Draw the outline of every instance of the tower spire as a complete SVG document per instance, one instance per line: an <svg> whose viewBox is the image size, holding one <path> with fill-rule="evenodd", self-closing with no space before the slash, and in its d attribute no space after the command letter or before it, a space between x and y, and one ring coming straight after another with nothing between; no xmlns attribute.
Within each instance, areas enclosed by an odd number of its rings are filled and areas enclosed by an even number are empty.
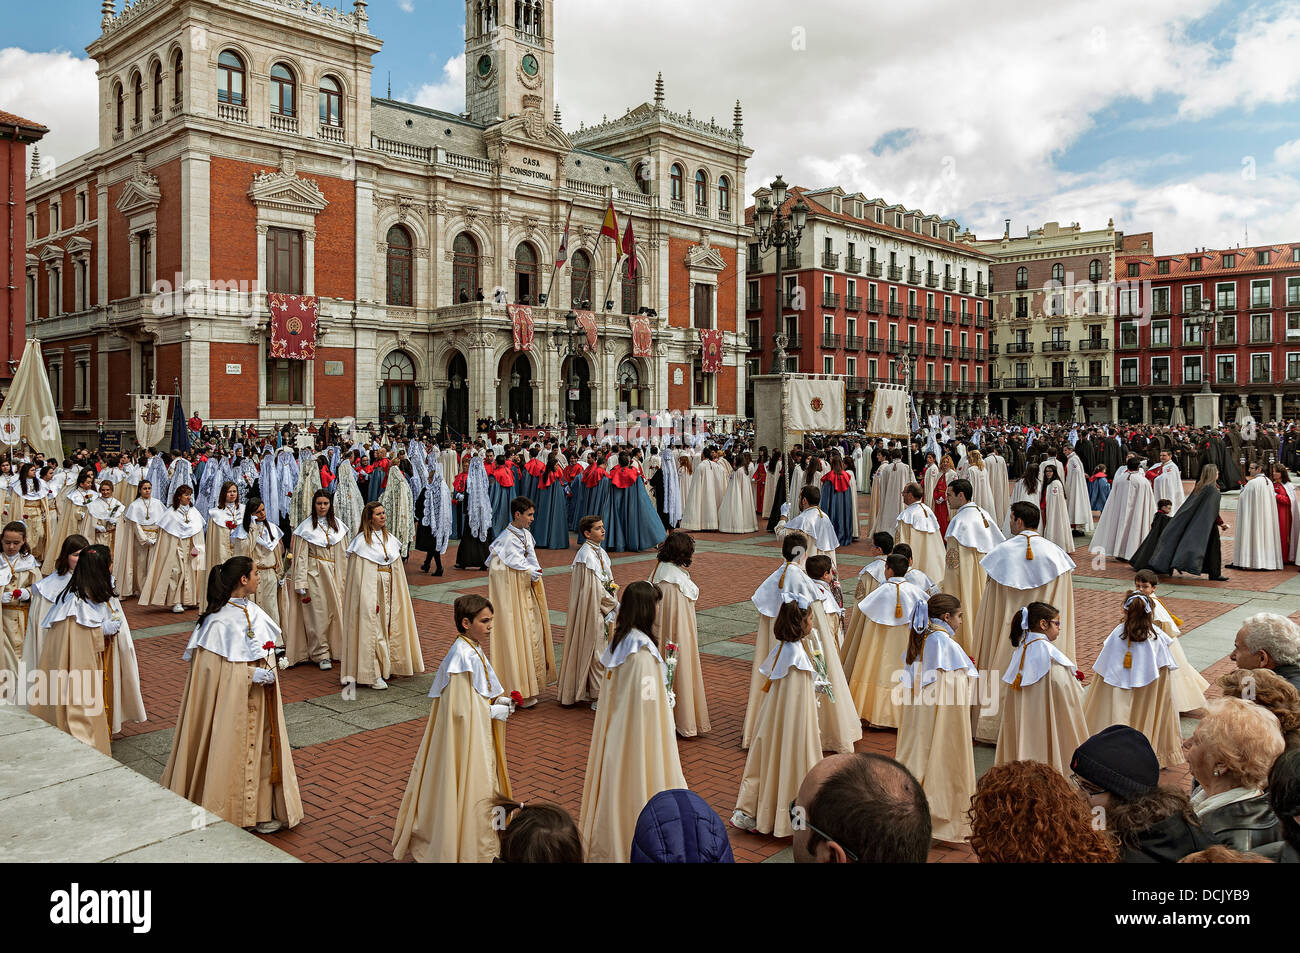
<svg viewBox="0 0 1300 953"><path fill-rule="evenodd" d="M733 130L737 137L743 136L743 114L740 100L737 99L734 111L733 120Z"/></svg>
<svg viewBox="0 0 1300 953"><path fill-rule="evenodd" d="M102 0L101 5L101 27L106 29L115 16L115 0Z"/></svg>
<svg viewBox="0 0 1300 953"><path fill-rule="evenodd" d="M30 172L30 178L34 180L39 175L40 169L40 158L39 147L34 145L32 150Z"/></svg>
<svg viewBox="0 0 1300 953"><path fill-rule="evenodd" d="M562 119L560 106L558 101L555 106L553 120L555 125L562 128Z"/></svg>
<svg viewBox="0 0 1300 953"><path fill-rule="evenodd" d="M655 86L654 102L656 108L663 108L665 100L663 79L662 72L659 71Z"/></svg>

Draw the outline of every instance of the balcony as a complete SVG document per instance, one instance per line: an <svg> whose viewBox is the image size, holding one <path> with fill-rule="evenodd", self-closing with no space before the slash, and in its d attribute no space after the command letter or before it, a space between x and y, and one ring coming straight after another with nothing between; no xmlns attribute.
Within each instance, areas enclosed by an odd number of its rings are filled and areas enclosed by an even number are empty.
<svg viewBox="0 0 1300 953"><path fill-rule="evenodd" d="M1034 352L1034 342L1009 342L1006 346L1005 354L1029 354Z"/></svg>
<svg viewBox="0 0 1300 953"><path fill-rule="evenodd" d="M728 222L732 221L732 214L730 209L723 208L718 210L717 215L717 220L724 222Z"/></svg>
<svg viewBox="0 0 1300 953"><path fill-rule="evenodd" d="M938 321L940 318L940 309L932 307L926 307L926 319L929 321Z"/></svg>
<svg viewBox="0 0 1300 953"><path fill-rule="evenodd" d="M1062 340L1053 340L1042 343L1042 353L1063 352L1068 352L1070 349L1070 342Z"/></svg>
<svg viewBox="0 0 1300 953"><path fill-rule="evenodd" d="M218 102L218 117L220 120L248 124L248 110L245 106L226 103Z"/></svg>
<svg viewBox="0 0 1300 953"><path fill-rule="evenodd" d="M1271 295L1267 298L1252 298L1250 305L1250 310L1268 310L1272 308L1271 299Z"/></svg>
<svg viewBox="0 0 1300 953"><path fill-rule="evenodd" d="M959 358L962 360L970 360L972 357L972 349L967 346L962 346L959 351Z"/></svg>
<svg viewBox="0 0 1300 953"><path fill-rule="evenodd" d="M899 281L902 279L903 271L902 266L890 265L888 268L888 279L892 281Z"/></svg>
<svg viewBox="0 0 1300 953"><path fill-rule="evenodd" d="M747 336L747 348L751 351L760 350L762 347L762 340L761 335L755 335L751 334Z"/></svg>
<svg viewBox="0 0 1300 953"><path fill-rule="evenodd" d="M1109 341L1101 338L1085 338L1078 341L1078 349L1081 352L1098 351L1104 351L1109 349Z"/></svg>
<svg viewBox="0 0 1300 953"><path fill-rule="evenodd" d="M982 298L987 296L989 288L982 280L976 283L975 292L976 296Z"/></svg>
<svg viewBox="0 0 1300 953"><path fill-rule="evenodd" d="M1252 333L1250 340L1250 344L1269 344L1273 342L1272 334L1260 334Z"/></svg>
<svg viewBox="0 0 1300 953"><path fill-rule="evenodd" d="M760 296L747 296L746 301L746 311L761 311L763 306L761 294Z"/></svg>
<svg viewBox="0 0 1300 953"><path fill-rule="evenodd" d="M920 320L924 314L924 310L921 306L915 305L908 305L907 310L907 315L909 319L913 319Z"/></svg>
<svg viewBox="0 0 1300 953"><path fill-rule="evenodd" d="M945 276L943 282L943 286L944 290L950 292L955 291L957 285L955 277Z"/></svg>
<svg viewBox="0 0 1300 953"><path fill-rule="evenodd" d="M845 298L845 310L859 313L862 309L863 299L859 296L855 295L847 295Z"/></svg>
<svg viewBox="0 0 1300 953"><path fill-rule="evenodd" d="M953 325L956 320L956 314L950 310L945 310L943 317L943 323L946 325Z"/></svg>
<svg viewBox="0 0 1300 953"><path fill-rule="evenodd" d="M999 352L999 346L995 343L990 343L989 348L989 355L996 357Z"/></svg>
<svg viewBox="0 0 1300 953"><path fill-rule="evenodd" d="M1237 343L1235 332L1226 334L1221 332L1215 337L1215 344L1222 346L1235 346Z"/></svg>
<svg viewBox="0 0 1300 953"><path fill-rule="evenodd" d="M866 263L866 275L873 277L880 277L882 273L882 265L878 260L872 259Z"/></svg>
<svg viewBox="0 0 1300 953"><path fill-rule="evenodd" d="M1118 350L1127 351L1139 349L1139 343L1135 335L1133 338L1122 338L1117 347Z"/></svg>
<svg viewBox="0 0 1300 953"><path fill-rule="evenodd" d="M840 254L836 253L824 252L822 258L822 267L827 270L836 270L839 268Z"/></svg>
<svg viewBox="0 0 1300 953"><path fill-rule="evenodd" d="M1108 375L1091 375L1087 377L1086 382L1081 383L1079 386L1107 388L1110 386L1110 379Z"/></svg>
<svg viewBox="0 0 1300 953"><path fill-rule="evenodd" d="M1199 350L1204 348L1204 342L1200 336L1195 337L1185 337L1180 345L1181 348L1189 350Z"/></svg>
<svg viewBox="0 0 1300 953"><path fill-rule="evenodd" d="M757 273L762 271L762 262L760 257L754 256L747 256L746 270L750 273Z"/></svg>
<svg viewBox="0 0 1300 953"><path fill-rule="evenodd" d="M1170 313L1169 304L1167 300L1160 300L1152 303L1152 315L1167 315Z"/></svg>
<svg viewBox="0 0 1300 953"><path fill-rule="evenodd" d="M939 350L938 345L931 343L926 343L924 351L924 355L930 358L934 358L938 357Z"/></svg>
<svg viewBox="0 0 1300 953"><path fill-rule="evenodd" d="M792 335L788 335L787 350L790 351L797 351L802 349L802 334L794 334Z"/></svg>
<svg viewBox="0 0 1300 953"><path fill-rule="evenodd" d="M907 272L907 282L913 284L920 284L922 280L921 272L917 269L913 268L909 268Z"/></svg>
<svg viewBox="0 0 1300 953"><path fill-rule="evenodd" d="M698 217L706 218L710 217L710 212L707 204L697 202L694 209L694 214Z"/></svg>
<svg viewBox="0 0 1300 953"><path fill-rule="evenodd" d="M972 324L972 316L968 313L961 313L959 323L963 327L970 327Z"/></svg>
<svg viewBox="0 0 1300 953"><path fill-rule="evenodd" d="M844 270L848 273L855 274L860 274L862 267L862 259L850 255L845 258Z"/></svg>
<svg viewBox="0 0 1300 953"><path fill-rule="evenodd" d="M942 351L943 358L948 359L952 359L956 358L957 349L951 345L944 345Z"/></svg>
<svg viewBox="0 0 1300 953"><path fill-rule="evenodd" d="M1117 387L1122 389L1129 388L1136 388L1140 386L1136 375L1128 376L1122 376L1117 380Z"/></svg>
<svg viewBox="0 0 1300 953"><path fill-rule="evenodd" d="M670 200L670 205L672 211L684 214L686 211L686 202L682 199L674 199L676 198Z"/></svg>
<svg viewBox="0 0 1300 953"><path fill-rule="evenodd" d="M799 310L803 310L803 297L801 293L797 291L792 293L788 291L784 296L784 306L786 309Z"/></svg>
<svg viewBox="0 0 1300 953"><path fill-rule="evenodd" d="M821 348L829 350L835 350L840 348L842 343L842 336L835 333L823 333L821 337Z"/></svg>
<svg viewBox="0 0 1300 953"><path fill-rule="evenodd" d="M1010 378L1000 378L994 386L998 389L1022 390L1033 389L1037 386L1037 379L1032 377L1012 377Z"/></svg>
<svg viewBox="0 0 1300 953"><path fill-rule="evenodd" d="M979 329L984 329L987 325L987 318L982 314L977 314L975 318L975 326Z"/></svg>
<svg viewBox="0 0 1300 953"><path fill-rule="evenodd" d="M877 337L868 337L866 340L866 351L870 353L881 353L884 344L883 340Z"/></svg>
<svg viewBox="0 0 1300 953"><path fill-rule="evenodd" d="M980 361L987 361L989 354L984 348L977 348L975 351L975 360Z"/></svg>
<svg viewBox="0 0 1300 953"><path fill-rule="evenodd" d="M855 376L850 377L846 377L846 387L849 392L861 393L867 391L867 382L866 378Z"/></svg>
<svg viewBox="0 0 1300 953"><path fill-rule="evenodd" d="M1153 338L1150 343L1150 347L1153 349L1169 349L1171 346L1171 340L1167 337L1158 338Z"/></svg>
<svg viewBox="0 0 1300 953"><path fill-rule="evenodd" d="M903 342L897 339L893 339L887 342L887 354L896 355L902 353L903 347Z"/></svg>
<svg viewBox="0 0 1300 953"><path fill-rule="evenodd" d="M343 128L340 126L329 124L318 124L318 139L325 141L341 144L345 142L345 136Z"/></svg>
<svg viewBox="0 0 1300 953"><path fill-rule="evenodd" d="M903 305L898 302L890 302L888 305L888 315L892 317L901 317L903 314Z"/></svg>
<svg viewBox="0 0 1300 953"><path fill-rule="evenodd" d="M960 283L960 289L962 294L971 294L972 290L972 282L963 278Z"/></svg>
<svg viewBox="0 0 1300 953"><path fill-rule="evenodd" d="M297 135L298 131L298 120L296 116L288 115L272 112L270 115L270 126L273 131L288 133Z"/></svg>
<svg viewBox="0 0 1300 953"><path fill-rule="evenodd" d="M847 351L862 351L864 343L864 337L857 335L847 335L844 340L844 346Z"/></svg>
<svg viewBox="0 0 1300 953"><path fill-rule="evenodd" d="M792 251L787 249L783 256L783 267L789 269L798 269L802 267L802 263L801 252L797 250Z"/></svg>
<svg viewBox="0 0 1300 953"><path fill-rule="evenodd" d="M837 309L840 305L841 301L839 293L822 291L822 307L828 309Z"/></svg>
<svg viewBox="0 0 1300 953"><path fill-rule="evenodd" d="M940 276L936 273L927 273L925 280L927 286L933 288L938 288L940 283Z"/></svg>
<svg viewBox="0 0 1300 953"><path fill-rule="evenodd" d="M867 302L867 311L871 314L881 314L883 309L882 300L878 298L870 298Z"/></svg>

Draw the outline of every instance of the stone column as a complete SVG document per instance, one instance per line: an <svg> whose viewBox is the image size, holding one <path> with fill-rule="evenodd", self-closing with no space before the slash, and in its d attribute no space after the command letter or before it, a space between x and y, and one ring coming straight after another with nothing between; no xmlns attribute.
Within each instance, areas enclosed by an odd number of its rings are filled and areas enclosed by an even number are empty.
<svg viewBox="0 0 1300 953"><path fill-rule="evenodd" d="M1151 424L1151 407L1149 394L1142 394L1142 421L1145 426Z"/></svg>
<svg viewBox="0 0 1300 953"><path fill-rule="evenodd" d="M1283 414L1283 394L1279 393L1274 393L1274 418L1281 421Z"/></svg>
<svg viewBox="0 0 1300 953"><path fill-rule="evenodd" d="M1009 417L1009 396L1003 396L1000 398L1001 402L1001 415L1004 420Z"/></svg>
<svg viewBox="0 0 1300 953"><path fill-rule="evenodd" d="M1044 398L1038 395L1035 399L1035 422L1041 424L1044 419Z"/></svg>
<svg viewBox="0 0 1300 953"><path fill-rule="evenodd" d="M1110 418L1112 423L1119 423L1119 400L1118 396L1111 395L1110 402L1111 407L1110 412Z"/></svg>

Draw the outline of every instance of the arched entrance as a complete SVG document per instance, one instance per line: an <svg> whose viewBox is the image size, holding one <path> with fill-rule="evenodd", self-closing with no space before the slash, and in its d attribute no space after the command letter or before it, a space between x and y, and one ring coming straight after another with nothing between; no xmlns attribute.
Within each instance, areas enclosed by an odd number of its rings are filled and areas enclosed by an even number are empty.
<svg viewBox="0 0 1300 953"><path fill-rule="evenodd" d="M636 361L626 357L619 365L616 376L616 381L619 395L618 400L620 407L625 407L627 412L630 413L642 408L642 398L643 392L640 371Z"/></svg>
<svg viewBox="0 0 1300 953"><path fill-rule="evenodd" d="M469 383L466 358L457 351L451 357L448 363L447 376L449 382L444 400L443 421L445 428L455 436L463 436L469 434Z"/></svg>
<svg viewBox="0 0 1300 953"><path fill-rule="evenodd" d="M500 376L502 383L504 416L519 425L533 424L533 378L531 362L527 355L521 352L507 351L501 362Z"/></svg>
<svg viewBox="0 0 1300 953"><path fill-rule="evenodd" d="M385 425L395 422L394 418L400 415L405 423L419 416L418 394L415 379L415 367L412 358L401 350L389 353L381 363L379 378L379 402L380 422Z"/></svg>
<svg viewBox="0 0 1300 953"><path fill-rule="evenodd" d="M586 357L566 358L562 364L559 403L561 421L567 421L567 416L571 408L576 426L591 426L590 367ZM577 399L571 402L568 400L570 388L577 388Z"/></svg>

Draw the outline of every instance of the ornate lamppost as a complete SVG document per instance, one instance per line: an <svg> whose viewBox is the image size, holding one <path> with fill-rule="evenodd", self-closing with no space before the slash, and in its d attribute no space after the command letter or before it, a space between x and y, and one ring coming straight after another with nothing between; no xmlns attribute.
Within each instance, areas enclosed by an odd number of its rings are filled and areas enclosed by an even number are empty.
<svg viewBox="0 0 1300 953"><path fill-rule="evenodd" d="M571 309L565 316L565 328L553 330L553 340L560 357L561 368L566 357L570 360L568 378L564 382L566 389L566 419L567 441L576 442L576 426L574 396L581 382L573 365L580 353L575 343L575 337L577 330L577 314Z"/></svg>
<svg viewBox="0 0 1300 953"><path fill-rule="evenodd" d="M787 197L788 185L780 175L771 184L771 198L764 196L759 202L755 212L754 233L758 240L760 253L776 248L775 273L775 298L774 355L771 373L785 373L785 347L789 343L784 328L783 249L792 252L799 246L807 220L808 207L801 197L789 212L781 212Z"/></svg>

